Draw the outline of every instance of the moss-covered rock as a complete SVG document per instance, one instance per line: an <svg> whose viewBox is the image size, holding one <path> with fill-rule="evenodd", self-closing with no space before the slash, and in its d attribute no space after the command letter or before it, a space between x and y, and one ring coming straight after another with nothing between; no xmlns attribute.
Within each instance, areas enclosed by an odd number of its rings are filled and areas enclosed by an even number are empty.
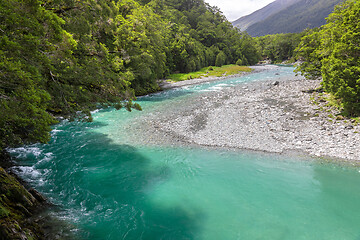
<svg viewBox="0 0 360 240"><path fill-rule="evenodd" d="M2 168L0 168L0 193L5 195L9 200L14 202L19 203L27 207L32 207L36 201L36 199L18 182L14 177L7 174L5 170Z"/></svg>
<svg viewBox="0 0 360 240"><path fill-rule="evenodd" d="M7 173L4 169L0 167L0 238L5 240L9 239L44 239L43 234L39 226L28 220L33 214L36 209L40 206L41 202L46 200L41 195L34 190L31 191L35 193L35 197L28 191L25 188L16 178Z"/></svg>

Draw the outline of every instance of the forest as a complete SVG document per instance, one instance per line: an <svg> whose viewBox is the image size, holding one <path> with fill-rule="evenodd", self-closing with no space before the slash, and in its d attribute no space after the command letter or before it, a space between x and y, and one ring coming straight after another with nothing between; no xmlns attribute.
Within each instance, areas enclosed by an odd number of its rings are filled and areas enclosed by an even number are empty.
<svg viewBox="0 0 360 240"><path fill-rule="evenodd" d="M323 89L330 93L338 100L340 105L349 116L359 114L360 106L360 3L353 0L349 0L337 7L327 20L327 24L317 29L309 29L297 34L278 34L254 38L232 26L217 7L213 7L201 0L120 0L114 1L96 0L2 0L0 6L0 152L6 148L36 142L49 142L51 125L57 122L59 116L88 121L92 121L90 110L100 106L113 106L118 109L123 107L130 111L134 109L142 110L140 106L133 101L139 96L160 90L157 81L173 73L182 73L193 72L207 66L221 66L227 64L252 65L257 63L262 59L270 59L274 64L287 60L299 60L303 62L297 69L302 75L312 78L323 77Z"/></svg>
<svg viewBox="0 0 360 240"><path fill-rule="evenodd" d="M257 49L263 60L268 60L272 63L278 63L287 62L292 63L296 61L296 52L295 50L300 42L302 37L306 34L307 30L300 33L292 33L280 34L268 35L255 38Z"/></svg>
<svg viewBox="0 0 360 240"><path fill-rule="evenodd" d="M142 108L132 102L136 96L158 91L157 80L175 72L189 72L198 70L203 67L233 63L248 65L257 63L260 58L252 38L245 33L241 33L229 23L217 7L210 6L201 0L154 0L150 1L120 0L116 1L96 0L5 0L0 2L0 111L2 116L0 120L0 150L25 143L40 142L47 142L50 137L49 133L58 116L68 116L91 121L90 110L96 108L100 103L104 106L112 105L118 109L124 107L129 110Z"/></svg>
<svg viewBox="0 0 360 240"><path fill-rule="evenodd" d="M298 72L310 79L322 78L322 87L324 91L330 93L345 116L359 116L360 112L360 1L349 0L335 7L334 11L327 19L327 24L318 29L309 30L303 38L295 51L297 52L297 58L301 60L302 64L297 69Z"/></svg>

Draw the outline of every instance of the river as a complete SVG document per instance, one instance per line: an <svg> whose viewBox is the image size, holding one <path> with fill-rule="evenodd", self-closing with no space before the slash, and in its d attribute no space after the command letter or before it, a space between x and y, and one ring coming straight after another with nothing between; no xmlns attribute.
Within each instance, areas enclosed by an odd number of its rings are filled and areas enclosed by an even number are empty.
<svg viewBox="0 0 360 240"><path fill-rule="evenodd" d="M101 109L93 113L94 121L90 123L64 121L53 127L51 143L27 146L11 150L12 155L17 157L19 166L14 168L21 177L43 194L59 208L51 214L67 222L73 238L82 239L258 239L360 239L360 168L303 156L253 152L242 150L166 144L145 144L150 136L143 134L136 124L154 115L185 109L187 101L194 101L198 95L249 82L267 80L280 76L293 77L292 67L279 67L272 70L224 80L169 90L137 99L144 111L129 112L125 110Z"/></svg>

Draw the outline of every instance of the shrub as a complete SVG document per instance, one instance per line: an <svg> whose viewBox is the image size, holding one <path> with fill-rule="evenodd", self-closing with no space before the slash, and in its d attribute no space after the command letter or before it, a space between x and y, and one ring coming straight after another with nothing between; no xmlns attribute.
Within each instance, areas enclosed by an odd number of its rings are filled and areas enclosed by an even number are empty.
<svg viewBox="0 0 360 240"><path fill-rule="evenodd" d="M218 67L220 67L226 63L226 56L224 52L222 51L220 51L217 56L216 58L215 65Z"/></svg>

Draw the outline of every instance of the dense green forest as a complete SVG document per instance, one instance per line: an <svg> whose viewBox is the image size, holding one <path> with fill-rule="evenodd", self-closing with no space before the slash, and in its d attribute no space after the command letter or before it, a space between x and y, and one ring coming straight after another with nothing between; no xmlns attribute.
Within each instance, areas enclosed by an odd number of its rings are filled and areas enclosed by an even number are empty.
<svg viewBox="0 0 360 240"><path fill-rule="evenodd" d="M287 61L291 63L295 62L296 58L296 54L295 50L302 38L306 33L307 30L300 33L292 33L280 34L268 35L260 37L255 38L258 51L261 55L263 60L270 60L271 63L281 63Z"/></svg>
<svg viewBox="0 0 360 240"><path fill-rule="evenodd" d="M259 57L253 39L245 33L241 33L231 25L217 8L208 5L202 0L137 0L119 0L115 1L99 0L1 0L0 5L0 110L0 150L6 147L38 141L47 143L51 124L55 123L54 116L61 115L81 117L86 120L91 120L90 110L98 104L113 105L117 108L125 107L129 110L141 107L131 101L137 96L159 90L156 80L175 72L191 72L206 66L236 63L245 65L258 63Z"/></svg>
<svg viewBox="0 0 360 240"><path fill-rule="evenodd" d="M343 109L343 115L354 116L360 114L360 1L349 0L336 7L334 11L327 19L327 24L319 29L314 29L310 31L302 38L301 42L296 50L298 53L298 58L304 62L298 67L297 71L309 78L317 78L322 77L322 85L325 91L329 93L338 100L339 107Z"/></svg>

